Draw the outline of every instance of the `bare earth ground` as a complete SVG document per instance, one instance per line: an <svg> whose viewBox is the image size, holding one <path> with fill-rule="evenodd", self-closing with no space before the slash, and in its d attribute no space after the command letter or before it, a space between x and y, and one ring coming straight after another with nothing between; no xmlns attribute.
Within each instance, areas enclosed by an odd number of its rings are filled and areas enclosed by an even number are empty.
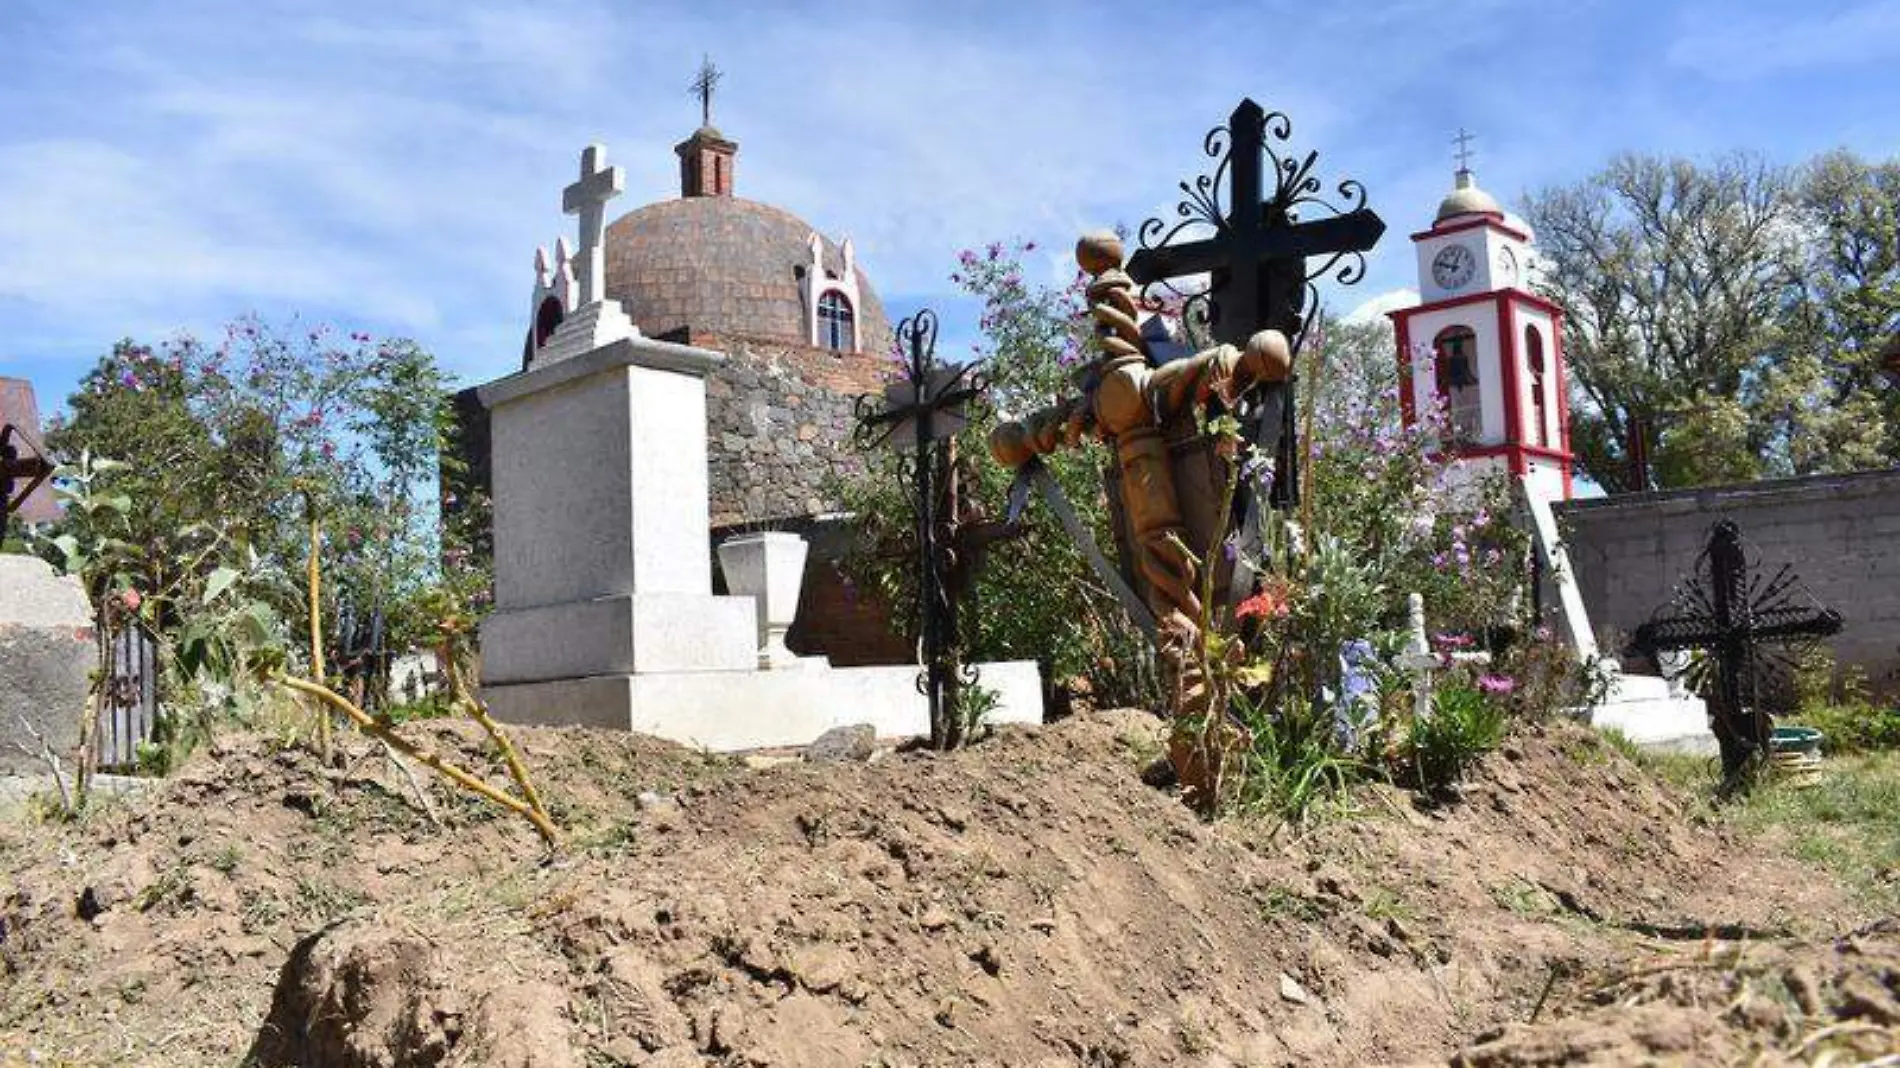
<svg viewBox="0 0 1900 1068"><path fill-rule="evenodd" d="M446 830L434 830L379 747L351 736L342 772L256 736L231 737L152 794L75 825L0 823L0 1064L457 1066L1381 1064L1547 1065L1856 1062L1891 1052L1900 1015L1900 929L1876 922L1832 876L1729 828L1584 730L1565 724L1520 734L1488 760L1460 802L1430 809L1392 788L1363 793L1359 814L1293 840L1253 821L1205 824L1136 774L1159 750L1158 724L1136 713L1105 713L997 737L954 756L900 752L866 764L789 764L760 769L640 737L573 730L520 730L518 740L574 843L550 863L525 823L425 779ZM436 722L404 728L487 766L473 726Z"/></svg>

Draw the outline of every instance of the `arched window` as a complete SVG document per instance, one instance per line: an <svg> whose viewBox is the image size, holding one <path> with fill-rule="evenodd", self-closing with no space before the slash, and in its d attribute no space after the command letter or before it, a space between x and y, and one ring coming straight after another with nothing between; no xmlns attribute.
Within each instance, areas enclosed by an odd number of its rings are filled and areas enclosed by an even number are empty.
<svg viewBox="0 0 1900 1068"><path fill-rule="evenodd" d="M1458 326L1445 329L1434 340L1436 391L1446 408L1453 440L1460 442L1477 441L1482 433L1482 403L1476 356L1475 334L1467 327Z"/></svg>
<svg viewBox="0 0 1900 1068"><path fill-rule="evenodd" d="M1530 441L1541 447L1548 447L1549 439L1546 406L1546 368L1541 334L1535 327L1527 325L1525 329L1525 349L1528 363L1532 413L1534 428Z"/></svg>
<svg viewBox="0 0 1900 1068"><path fill-rule="evenodd" d="M560 300L552 295L544 299L537 310L534 326L534 346L538 348L545 345L564 319L564 313Z"/></svg>
<svg viewBox="0 0 1900 1068"><path fill-rule="evenodd" d="M818 342L820 346L838 352L852 352L856 350L854 315L850 302L843 294L834 290L821 293L817 307L818 329Z"/></svg>

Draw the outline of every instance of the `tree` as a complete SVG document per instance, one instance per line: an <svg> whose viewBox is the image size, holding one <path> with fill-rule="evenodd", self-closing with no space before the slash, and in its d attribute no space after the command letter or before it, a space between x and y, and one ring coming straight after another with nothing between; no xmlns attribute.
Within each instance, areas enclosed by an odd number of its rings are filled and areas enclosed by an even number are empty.
<svg viewBox="0 0 1900 1068"><path fill-rule="evenodd" d="M1792 380L1781 399L1791 429L1788 449L1796 471L1865 467L1900 459L1900 389L1881 369L1882 350L1900 336L1900 161L1872 164L1843 149L1818 157L1803 168L1795 192L1796 210L1805 249L1800 271L1789 291L1783 377Z"/></svg>
<svg viewBox="0 0 1900 1068"><path fill-rule="evenodd" d="M183 625L178 606L198 603L220 568L249 575L250 591L292 621L291 648L307 648L297 576L309 547L302 506L306 492L316 500L328 533L321 550L331 618L346 603L360 616L379 604L390 617L392 646L424 637L425 613L415 607L432 585L437 551L433 504L438 431L444 380L428 353L406 339L377 341L368 335L243 319L231 324L215 346L183 334L156 347L124 340L87 375L46 437L50 452L70 463L85 455L120 461L95 477L90 493L126 503L109 534L126 548L98 581L139 591L143 618L167 635ZM104 542L108 535L88 514L74 511L53 532L79 546Z"/></svg>
<svg viewBox="0 0 1900 1068"><path fill-rule="evenodd" d="M1566 307L1565 341L1573 374L1573 438L1585 474L1613 491L1641 485L1633 455L1638 444L1647 450L1646 476L1663 487L1862 468L1900 460L1900 388L1881 368L1881 352L1900 332L1900 162L1872 163L1838 150L1795 168L1774 167L1742 154L1705 164L1625 155L1588 180L1532 195L1525 208L1546 260L1543 289Z"/></svg>
<svg viewBox="0 0 1900 1068"><path fill-rule="evenodd" d="M1708 163L1623 154L1586 181L1533 194L1525 206L1546 266L1542 289L1566 308L1564 340L1574 386L1572 438L1585 474L1610 490L1628 490L1653 479L1665 486L1754 476L1774 470L1773 447L1787 438L1787 428L1762 419L1764 374L1781 337L1786 292L1800 255L1793 174L1749 155L1733 155ZM1634 472L1631 457L1647 444L1653 472Z"/></svg>

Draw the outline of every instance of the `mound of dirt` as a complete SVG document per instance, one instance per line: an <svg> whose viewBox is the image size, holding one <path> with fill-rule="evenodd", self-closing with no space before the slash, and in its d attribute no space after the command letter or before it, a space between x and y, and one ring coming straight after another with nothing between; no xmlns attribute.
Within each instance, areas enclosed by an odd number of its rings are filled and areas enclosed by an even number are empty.
<svg viewBox="0 0 1900 1068"><path fill-rule="evenodd" d="M1827 944L1709 943L1601 979L1579 994L1573 1009L1545 1024L1512 1024L1463 1051L1453 1061L1455 1068L1527 1068L1544 1065L1617 1065L1681 1062L1774 1066L1815 1063L1848 1064L1893 1063L1900 1049L1900 929L1889 919Z"/></svg>
<svg viewBox="0 0 1900 1068"><path fill-rule="evenodd" d="M1457 1053L1472 1064L1589 1063L1555 1028L1587 1025L1597 1010L1587 978L1629 973L1703 943L1705 931L1789 942L1830 938L1863 923L1842 891L1811 870L1746 846L1583 730L1564 723L1518 736L1485 763L1458 803L1429 808L1394 788L1365 790L1357 815L1293 837L1258 821L1200 822L1171 795L1142 786L1138 771L1160 752L1159 725L1139 713L1106 713L998 736L958 754L882 753L872 762L749 764L635 736L578 730L517 731L543 793L573 841L549 859L525 823L417 772L427 804L374 743L349 737L340 771L260 737L232 737L151 794L78 826L1 826L0 1048L76 1064L319 1066L1055 1065L1440 1063ZM438 722L406 728L502 778L472 725Z"/></svg>

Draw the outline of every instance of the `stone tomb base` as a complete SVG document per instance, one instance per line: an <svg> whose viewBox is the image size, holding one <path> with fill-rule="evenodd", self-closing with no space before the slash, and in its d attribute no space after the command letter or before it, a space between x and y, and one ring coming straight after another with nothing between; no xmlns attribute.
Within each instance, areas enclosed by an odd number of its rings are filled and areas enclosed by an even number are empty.
<svg viewBox="0 0 1900 1068"><path fill-rule="evenodd" d="M504 722L542 726L572 725L631 730L714 751L804 746L832 727L869 723L880 737L929 736L928 708L917 688L917 666L841 668L808 665L768 671L605 675L528 683L483 686L482 695L492 712ZM998 704L984 721L991 724L1041 724L1042 718L1041 681L1033 660L981 664L978 685L997 694Z"/></svg>
<svg viewBox="0 0 1900 1068"><path fill-rule="evenodd" d="M1632 741L1645 746L1698 752L1715 750L1716 744L1710 726L1705 702L1694 695L1675 695L1666 680L1655 676L1621 675L1616 679L1604 701L1588 710L1590 723L1599 729L1614 728Z"/></svg>

